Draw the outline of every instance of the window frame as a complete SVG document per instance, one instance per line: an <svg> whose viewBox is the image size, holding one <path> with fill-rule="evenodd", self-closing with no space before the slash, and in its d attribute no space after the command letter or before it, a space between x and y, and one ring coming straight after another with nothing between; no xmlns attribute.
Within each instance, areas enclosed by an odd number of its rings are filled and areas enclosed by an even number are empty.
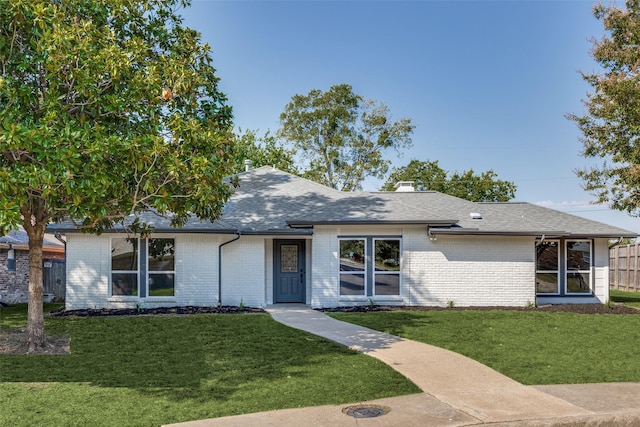
<svg viewBox="0 0 640 427"><path fill-rule="evenodd" d="M538 270L538 258L537 251L535 254L535 278L534 283L536 296L543 297L592 297L594 294L594 275L593 271L594 265L594 243L593 239L573 239L558 238L554 239L546 239L542 242L557 242L558 246L558 266L557 270ZM577 270L573 269L569 270L569 245L575 242L584 242L589 244L589 266L588 270L581 269ZM537 278L539 273L553 273L557 274L557 292L553 293L543 293L537 291ZM587 289L585 292L569 292L569 274L577 274L588 274ZM536 239L536 247L540 245L540 240Z"/></svg>
<svg viewBox="0 0 640 427"><path fill-rule="evenodd" d="M368 273L367 264L367 255L368 243L366 238L358 237L345 237L343 238L339 238L338 249L338 269L339 273L338 290L339 297L345 299L358 299L365 298L367 294ZM345 271L341 270L341 258L342 260L341 251L341 242L346 241L353 241L355 240L364 242L363 249L363 268L361 272L360 270L354 271ZM342 294L342 277L347 275L355 276L358 275L363 275L363 294Z"/></svg>
<svg viewBox="0 0 640 427"><path fill-rule="evenodd" d="M142 240L146 241L146 277L146 294L147 298L175 298L175 293L176 265L175 259L176 247L176 239L173 237L152 237ZM173 240L173 270L151 270L149 263L150 259L149 248L149 244L151 240ZM151 295L151 285L152 281L151 274L160 275L166 275L171 274L173 281L173 290L172 295Z"/></svg>
<svg viewBox="0 0 640 427"><path fill-rule="evenodd" d="M137 243L136 258L137 270L113 270L113 255L110 256L109 289L109 298L126 299L160 299L175 298L176 288L176 260L175 256L176 250L176 239L174 236L166 237L152 237L146 238L134 237L122 237L119 236L110 238L110 254L112 254L115 240L120 239L135 239ZM156 239L172 240L174 253L173 270L149 270L149 242ZM173 295L150 295L151 274L172 274L173 278ZM135 293L129 294L118 294L113 292L114 288L113 282L114 274L136 274L136 286Z"/></svg>
<svg viewBox="0 0 640 427"><path fill-rule="evenodd" d="M567 239L565 242L565 270L564 277L565 281L564 286L564 294L572 296L589 296L593 295L593 241L588 239ZM588 270L584 270L580 269L576 270L574 269L570 270L568 265L569 263L569 243L589 243L589 266ZM574 274L579 274L581 278L583 274L588 274L587 288L587 292L569 292L569 277L570 271Z"/></svg>
<svg viewBox="0 0 640 427"><path fill-rule="evenodd" d="M372 280L372 298L377 296L381 298L392 297L400 297L402 288L401 284L402 258L402 239L394 237L373 237L372 254L371 258L373 275ZM375 262L376 260L376 241L398 241L398 257L397 261L398 265L398 270L385 270L377 271ZM398 276L398 294L382 294L378 295L376 292L376 275L387 276Z"/></svg>
<svg viewBox="0 0 640 427"><path fill-rule="evenodd" d="M555 242L557 245L556 270L542 270L538 269L538 256L536 252L535 265L535 277L536 295L561 295L561 275L562 261L561 257L562 247L562 241L559 239L545 239L543 242L536 241L536 248L540 245L547 242ZM556 292L538 292L537 289L538 274L556 274Z"/></svg>
<svg viewBox="0 0 640 427"><path fill-rule="evenodd" d="M402 301L402 295L402 235L338 235L338 298L342 301L362 301L373 300ZM341 291L342 276L346 274L354 274L352 271L340 271L340 263L341 253L340 242L347 240L355 240L364 241L364 269L362 272L364 275L364 290L363 294L355 295L342 294ZM391 240L398 241L399 245L399 266L397 271L389 272L375 272L375 242L379 240ZM375 289L375 278L376 274L393 275L398 275L398 294L392 295L376 294Z"/></svg>
<svg viewBox="0 0 640 427"><path fill-rule="evenodd" d="M137 247L135 251L136 257L136 262L137 270L113 270L113 262L114 240L126 240L132 238L126 237L111 237L110 242L110 254L109 295L110 297L123 298L139 298L140 290L140 281L141 277L140 270L140 238L135 238L137 243ZM136 274L136 285L135 294L120 294L114 293L114 274Z"/></svg>

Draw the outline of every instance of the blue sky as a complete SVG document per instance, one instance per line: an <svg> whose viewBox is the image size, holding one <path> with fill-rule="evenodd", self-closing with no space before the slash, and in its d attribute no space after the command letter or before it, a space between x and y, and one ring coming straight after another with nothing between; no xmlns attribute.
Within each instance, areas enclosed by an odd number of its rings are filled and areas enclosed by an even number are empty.
<svg viewBox="0 0 640 427"><path fill-rule="evenodd" d="M210 43L221 90L226 93L234 110L235 124L239 128L274 132L279 128L278 117L293 94L306 94L312 89L326 90L334 84L348 83L358 95L386 103L395 119L410 117L415 125L412 148L405 151L402 159L389 152L396 166L406 165L411 159L437 160L443 169L453 171L493 169L501 179L512 181L518 186L515 200L535 203L607 223L640 233L640 219L590 203L593 197L583 190L573 170L595 163L580 156L582 146L576 126L563 115L583 112L582 100L591 88L582 81L578 71L593 72L598 66L589 55L591 38L603 36L602 24L592 16L593 1L241 1L193 0L191 7L181 11L186 25L201 32L203 41ZM367 180L365 190L376 190L381 183Z"/></svg>

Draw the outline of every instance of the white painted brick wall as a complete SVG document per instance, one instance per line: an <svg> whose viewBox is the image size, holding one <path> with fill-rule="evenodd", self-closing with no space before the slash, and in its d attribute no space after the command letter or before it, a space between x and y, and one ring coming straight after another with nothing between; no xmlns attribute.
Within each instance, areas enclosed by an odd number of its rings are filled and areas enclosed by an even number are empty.
<svg viewBox="0 0 640 427"><path fill-rule="evenodd" d="M338 255L339 247L336 228L322 227L315 227L312 245L313 260L311 270L312 277L311 296L311 305L313 308L326 307L334 307L339 305L339 279L338 277L339 265Z"/></svg>
<svg viewBox="0 0 640 427"><path fill-rule="evenodd" d="M306 282L305 284L306 288L305 295L306 299L305 304L311 304L312 296L313 292L312 288L313 278L313 271L312 267L313 259L313 241L310 239L305 239L305 249L306 257L305 261L306 275Z"/></svg>
<svg viewBox="0 0 640 427"><path fill-rule="evenodd" d="M424 233L417 230L405 230L404 236L403 279L403 293L406 303L411 305L444 306L451 302L457 306L524 306L535 301L534 274L535 270L534 257L534 239L526 237L476 237L438 236L436 241L430 240Z"/></svg>
<svg viewBox="0 0 640 427"><path fill-rule="evenodd" d="M217 256L218 246L227 236L196 234L179 234L175 235L157 234L152 237L175 237L176 250L175 255L176 280L174 297L139 298L135 297L109 297L109 283L111 264L111 238L117 236L113 234L105 234L98 236L79 234L67 234L67 273L66 306L68 310L87 308L117 308L134 307L138 304L145 308L190 305L205 306L216 305L218 300L218 271Z"/></svg>
<svg viewBox="0 0 640 427"><path fill-rule="evenodd" d="M268 238L264 240L265 260L265 304L273 304L274 299L273 284L273 276L274 272L273 267L273 262L274 250L273 252L274 238Z"/></svg>
<svg viewBox="0 0 640 427"><path fill-rule="evenodd" d="M264 237L256 236L242 236L239 240L223 247L222 254L222 305L239 305L242 300L247 307L263 307L266 299L265 290L265 258L266 260Z"/></svg>
<svg viewBox="0 0 640 427"><path fill-rule="evenodd" d="M174 305L181 306L213 306L218 304L218 246L223 242L232 238L234 236L228 236L197 234L179 234L175 236L176 254L176 276Z"/></svg>
<svg viewBox="0 0 640 427"><path fill-rule="evenodd" d="M103 308L108 307L108 283L110 271L110 239L109 235L95 236L84 234L67 234L67 257L66 266L67 274L65 307L69 310L88 308Z"/></svg>
<svg viewBox="0 0 640 427"><path fill-rule="evenodd" d="M594 288L594 294L600 303L606 303L609 299L609 250L608 239L595 239L592 250L594 255L593 266L593 270L594 280L593 284Z"/></svg>
<svg viewBox="0 0 640 427"><path fill-rule="evenodd" d="M402 269L401 288L402 300L392 303L409 305L446 306L450 300L457 306L524 306L535 301L534 272L534 239L530 237L447 237L439 236L437 241L430 241L424 227L406 228L401 230L359 227L345 228L316 227L313 242L313 264L312 307L327 307L354 304L339 297L338 259L339 235L402 235ZM361 303L367 303L367 297Z"/></svg>
<svg viewBox="0 0 640 427"><path fill-rule="evenodd" d="M532 237L479 237L438 236L436 241L429 240L424 227L408 227L403 229L364 227L317 227L312 240L307 242L307 300L314 308L351 305L355 302L339 299L339 235L402 235L402 299L392 303L411 305L446 306L450 300L457 306L522 306L535 301L535 260L534 241ZM67 278L66 309L131 307L140 301L137 297L121 301L109 296L110 256L110 233L99 236L70 233L67 237ZM242 300L246 306L261 307L273 301L273 239L256 236L242 236L239 240L223 247L222 290L222 305L239 305ZM216 305L218 301L218 245L234 237L229 235L177 234L176 239L176 280L175 297L142 300L143 307L179 305ZM608 247L606 239L596 239L594 246L594 289L597 301L606 302L608 298ZM365 298L360 303L366 304L369 299Z"/></svg>

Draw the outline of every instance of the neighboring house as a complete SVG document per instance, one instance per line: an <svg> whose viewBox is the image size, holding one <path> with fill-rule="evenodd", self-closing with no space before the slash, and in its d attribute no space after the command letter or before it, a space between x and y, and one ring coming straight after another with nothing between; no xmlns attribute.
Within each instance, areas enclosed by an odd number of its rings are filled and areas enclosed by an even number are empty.
<svg viewBox="0 0 640 427"><path fill-rule="evenodd" d="M29 258L28 236L23 228L19 229L4 236L0 237L0 301L7 304L22 303L28 302ZM51 235L46 233L43 244L43 261L45 269L43 273L45 280L49 277L46 272L53 267L54 263L64 263L64 244ZM61 283L62 290L58 291L54 286L46 286L45 292L50 291L50 295L44 297L49 300L57 296L62 299L64 295L63 283ZM64 267L60 266L62 273L64 273ZM62 292L61 296L58 292Z"/></svg>
<svg viewBox="0 0 640 427"><path fill-rule="evenodd" d="M370 304L426 306L524 306L535 303L602 303L608 301L608 239L637 236L632 232L527 203L475 203L433 191L413 192L407 182L399 186L401 192L340 192L267 166L239 174L239 186L225 207L223 217L214 223L192 219L179 229L170 228L168 220L147 212L140 218L156 227L150 238L140 238L119 229L96 236L77 232L70 223L53 224L50 229L67 235L67 309L201 305L241 305L258 307L278 303L305 303L313 308Z"/></svg>

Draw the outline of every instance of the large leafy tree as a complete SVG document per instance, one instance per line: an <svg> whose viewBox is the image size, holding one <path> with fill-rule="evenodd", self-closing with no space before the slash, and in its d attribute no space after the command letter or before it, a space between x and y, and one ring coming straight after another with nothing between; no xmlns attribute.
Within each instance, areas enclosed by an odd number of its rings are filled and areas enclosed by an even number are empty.
<svg viewBox="0 0 640 427"><path fill-rule="evenodd" d="M284 171L294 174L298 174L295 158L295 154L294 150L289 149L280 144L276 138L268 131L262 136L258 136L257 131L251 130L242 131L240 128L234 136L234 140L231 154L235 172L242 172L245 168L244 160L250 160L252 167L272 166Z"/></svg>
<svg viewBox="0 0 640 427"><path fill-rule="evenodd" d="M230 168L227 152L231 141L231 110L217 87L218 79L211 64L210 47L200 42L198 33L184 26L175 11L188 5L188 0L0 0L0 233L21 224L28 233L30 254L29 271L28 350L33 352L45 344L42 305L42 245L45 228L50 222L70 218L84 231L99 232L123 221L130 214L151 210L160 213L171 212L172 223L178 227L191 213L208 220L217 218L231 191L223 180Z"/></svg>
<svg viewBox="0 0 640 427"><path fill-rule="evenodd" d="M602 66L602 73L581 73L584 79L594 89L583 102L586 109L584 115L569 114L568 118L576 122L582 133L582 141L584 145L583 156L590 158L598 158L604 160L599 166L578 170L577 174L583 179L584 188L594 194L600 203L608 203L613 209L625 211L635 216L640 216L640 0L626 0L626 9L599 4L594 7L594 16L603 22L607 34L600 39L593 41L592 57Z"/></svg>
<svg viewBox="0 0 640 427"><path fill-rule="evenodd" d="M391 163L385 154L390 150L400 153L402 149L411 145L411 134L414 128L409 118L392 121L389 109L385 104L366 99L354 93L351 86L347 84L334 85L326 92L316 89L312 90L306 95L294 95L280 116L281 127L278 132L278 136L290 142L299 152L304 162L303 168L305 177L333 188L344 191L352 191L361 189L363 180L368 177L384 178Z"/></svg>
<svg viewBox="0 0 640 427"><path fill-rule="evenodd" d="M394 168L381 190L385 191L393 191L396 183L402 181L413 181L415 188L419 191L430 190L437 191L457 197L476 202L502 202L511 200L515 196L516 186L513 182L497 179L497 175L492 169L478 174L471 169L460 173L454 172L450 174L439 166L438 161L427 161L411 160L407 166Z"/></svg>

